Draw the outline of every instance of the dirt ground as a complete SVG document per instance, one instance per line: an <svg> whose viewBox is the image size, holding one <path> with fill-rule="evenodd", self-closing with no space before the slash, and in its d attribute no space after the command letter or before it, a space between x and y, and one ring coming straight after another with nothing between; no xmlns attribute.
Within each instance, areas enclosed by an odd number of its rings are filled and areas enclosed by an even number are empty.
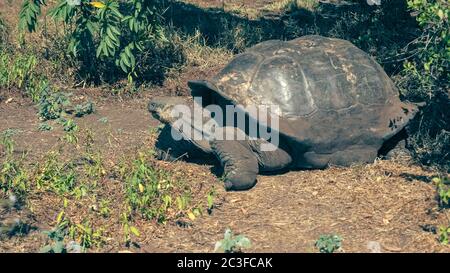
<svg viewBox="0 0 450 273"><path fill-rule="evenodd" d="M161 167L179 171L193 183L201 183L207 187L216 186L219 196L217 206L211 215L198 218L185 228L170 222L164 225L139 220L137 225L143 234L139 241L140 248L131 249L134 252L212 252L215 242L222 238L225 229L229 227L236 233L244 234L251 239L253 246L250 251L261 252L315 252L314 243L321 234L338 233L343 239L343 252L369 252L368 243L372 241L380 243L383 252L449 252L449 247L440 245L435 234L429 231L448 221L446 213L438 211L434 186L429 182L434 174L412 164L380 160L372 164L347 168L331 168L324 170L289 172L274 176L259 176L257 187L245 192L224 192L218 178L210 173L211 165L199 165L183 162L161 163ZM81 128L92 128L96 137L95 145L105 151L110 164L115 164L122 154L131 154L144 145L148 145L149 129L159 124L149 116L145 108L151 89L146 96L122 101L112 99L96 101L97 110L95 114L76 120ZM0 104L0 131L7 129L16 129L17 150L26 152L29 160L36 160L57 143L60 131L41 132L37 128L39 122L34 107L25 99L3 91L3 97L11 97L12 101L3 100ZM35 209L33 220L38 229L26 236L0 242L0 251L8 252L37 251L44 241L41 234L55 218L58 212L52 203L45 204L45 198L32 200ZM124 249L112 230L111 241L98 251L120 251ZM121 182L108 180L110 193L114 195ZM98 122L106 116L108 124ZM121 228L117 225L111 224L111 230Z"/></svg>
<svg viewBox="0 0 450 273"><path fill-rule="evenodd" d="M216 167L206 163L201 165L179 161L171 163L157 162L157 166L171 171L183 177L198 192L214 187L217 191L215 207L210 215L204 215L193 221L169 222L165 225L138 219L135 224L141 233L134 246L126 249L121 240L122 234L118 215L112 215L110 219L97 219L95 225L106 227L108 239L104 247L88 250L98 252L212 252L217 241L223 238L224 230L229 227L237 234L244 234L253 242L249 252L318 252L313 243L323 234L337 234L343 238L341 252L371 252L369 245L379 244L382 252L450 252L450 247L442 245L437 240L436 228L449 223L449 212L438 209L435 186L430 181L436 173L409 162L378 160L372 164L343 168L331 167L324 170L294 171L272 176L258 176L258 183L253 189L243 192L224 192L220 179L210 172ZM146 111L147 101L154 95L187 95L186 80L211 77L220 67L206 71L196 68L187 71L175 80L167 81L164 86L152 88L130 98L105 95L101 89L72 90L74 99L84 100L88 98L94 102L96 109L94 114L75 120L82 131L90 128L95 136L94 147L103 151L109 169L113 169L123 156L131 156L144 147L151 147L154 140L152 130L160 125ZM16 130L17 153L25 152L27 162L37 162L50 150L56 147L62 134L60 126L51 131L43 132L38 130L39 121L35 107L29 100L9 91L0 90L0 132L10 128ZM31 209L18 212L24 217L28 217L33 228L29 234L0 241L0 252L37 252L47 241L42 232L52 227L61 207L61 200L44 193L29 200ZM119 213L123 197L121 193L123 182L109 174L102 182L100 195L115 201L112 205L113 212ZM237 5L241 2L248 8L264 8L270 1L245 1L225 1L226 5ZM189 0L204 6L221 7L222 1L209 1ZM89 213L82 203L75 205L80 211L72 211L73 215ZM73 156L70 152L65 152L67 157ZM0 8L9 9L0 3Z"/></svg>

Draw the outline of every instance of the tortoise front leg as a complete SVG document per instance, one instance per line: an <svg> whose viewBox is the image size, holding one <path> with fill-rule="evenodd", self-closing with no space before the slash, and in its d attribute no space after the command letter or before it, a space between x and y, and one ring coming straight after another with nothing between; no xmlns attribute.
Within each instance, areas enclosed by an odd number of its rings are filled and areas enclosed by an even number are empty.
<svg viewBox="0 0 450 273"><path fill-rule="evenodd" d="M246 190L252 188L256 183L256 178L259 170L258 165L258 161L256 156L244 141L230 140L212 140L211 145L213 151L220 162L224 170L225 188L227 190Z"/></svg>
<svg viewBox="0 0 450 273"><path fill-rule="evenodd" d="M261 139L251 140L246 135L246 140L212 140L211 147L214 153L221 163L224 170L225 186L226 190L246 190L252 188L256 183L257 174L261 172L267 172L280 170L290 166L292 160L290 156L285 150L278 148L272 151L262 151L260 148L262 143L267 143L267 141ZM223 132L231 131L229 135L234 134L235 137L239 133L243 132L234 127L225 127Z"/></svg>

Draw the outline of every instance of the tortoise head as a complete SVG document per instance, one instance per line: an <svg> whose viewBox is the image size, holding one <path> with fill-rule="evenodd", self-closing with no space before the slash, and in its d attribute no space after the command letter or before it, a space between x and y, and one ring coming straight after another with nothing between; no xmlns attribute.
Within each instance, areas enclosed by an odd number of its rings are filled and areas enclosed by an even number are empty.
<svg viewBox="0 0 450 273"><path fill-rule="evenodd" d="M172 115L172 109L177 105L189 105L187 99L179 97L169 97L163 96L165 97L156 97L151 99L148 105L148 109L154 118L166 124L171 124L176 120Z"/></svg>
<svg viewBox="0 0 450 273"><path fill-rule="evenodd" d="M148 109L154 118L173 128L178 129L176 122L180 118L176 116L174 117L172 112L177 106L190 107L191 113L193 112L194 102L192 98L174 97L156 97L151 99L148 105ZM182 134L180 130L177 134L181 134L185 141L178 142L178 144L174 144L168 134L172 130L162 132L161 134L157 145L162 145L162 147L168 148L175 146L182 147L182 149L192 152L197 155L202 152L207 153L211 153L212 151L208 140L200 140L192 139L190 134L184 134L185 127L183 127ZM194 127L194 123L190 123L193 129L202 132L202 126L198 127ZM198 150L191 150L196 149Z"/></svg>

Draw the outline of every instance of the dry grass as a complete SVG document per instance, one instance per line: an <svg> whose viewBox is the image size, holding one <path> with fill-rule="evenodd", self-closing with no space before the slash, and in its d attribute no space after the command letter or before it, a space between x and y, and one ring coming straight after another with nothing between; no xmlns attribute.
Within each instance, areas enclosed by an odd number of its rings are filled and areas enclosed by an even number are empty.
<svg viewBox="0 0 450 273"><path fill-rule="evenodd" d="M313 11L320 2L317 0L278 0L272 1L264 0L260 1L246 0L212 0L183 0L183 2L192 4L207 8L218 8L230 13L252 19L256 19L268 13L280 13L296 9L302 8Z"/></svg>
<svg viewBox="0 0 450 273"><path fill-rule="evenodd" d="M176 34L175 42L180 44L183 49L184 55L186 60L181 68L184 69L191 67L195 67L206 70L210 69L214 67L225 65L229 61L232 56L232 52L231 51L221 47L212 47L207 45L206 42L200 32L196 32L194 35L183 38Z"/></svg>
<svg viewBox="0 0 450 273"><path fill-rule="evenodd" d="M266 10L274 12L283 12L290 11L298 9L304 9L308 10L313 11L318 7L319 1L315 0L284 0L280 1L277 1L273 3L266 6L265 9Z"/></svg>

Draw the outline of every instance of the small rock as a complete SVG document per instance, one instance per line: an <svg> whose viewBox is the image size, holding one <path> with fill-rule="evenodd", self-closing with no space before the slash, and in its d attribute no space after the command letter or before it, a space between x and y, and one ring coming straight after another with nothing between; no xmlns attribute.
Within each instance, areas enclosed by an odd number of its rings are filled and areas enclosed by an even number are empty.
<svg viewBox="0 0 450 273"><path fill-rule="evenodd" d="M74 241L70 241L66 246L66 249L68 253L82 253L82 248L79 244Z"/></svg>
<svg viewBox="0 0 450 273"><path fill-rule="evenodd" d="M379 242L375 241L369 241L367 244L367 249L372 253L382 253L381 246L381 244Z"/></svg>

